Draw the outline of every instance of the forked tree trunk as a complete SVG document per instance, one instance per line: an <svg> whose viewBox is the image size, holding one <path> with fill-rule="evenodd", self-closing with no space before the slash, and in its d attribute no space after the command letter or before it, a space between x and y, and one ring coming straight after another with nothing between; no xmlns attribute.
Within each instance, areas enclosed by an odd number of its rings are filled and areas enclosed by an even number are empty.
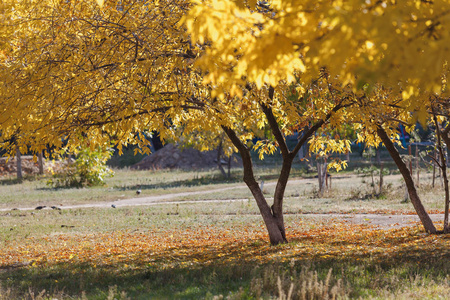
<svg viewBox="0 0 450 300"><path fill-rule="evenodd" d="M377 134L381 139L388 151L390 155L396 164L405 181L406 186L412 203L426 231L430 233L436 233L437 231L431 219L425 209L421 201L414 184L411 174L403 160L401 158L399 153L383 128L380 125L377 129Z"/></svg>
<svg viewBox="0 0 450 300"><path fill-rule="evenodd" d="M244 181L250 190L256 202L266 227L268 231L270 243L274 245L287 242L284 224L283 213L273 214L271 208L268 204L261 189L254 176L252 162L249 149L245 144L241 142L239 138L233 130L227 127L223 126L223 129L240 153L242 158L244 173Z"/></svg>
<svg viewBox="0 0 450 300"><path fill-rule="evenodd" d="M254 177L252 162L249 149L239 138L234 130L226 126L221 127L241 154L244 172L244 181L249 188L256 202L268 231L270 242L273 245L287 242L283 214L283 199L289 176L293 161L301 147L306 144L307 140L327 121L330 119L333 114L343 107L340 102L326 115L324 119L320 120L315 124L308 128L298 141L294 149L290 152L287 146L286 141L279 127L271 108L264 103L260 103L261 108L266 116L272 132L279 146L283 159L283 163L279 178L275 189L273 206L271 208L267 202L260 187ZM273 100L274 90L271 86L269 89L269 98Z"/></svg>

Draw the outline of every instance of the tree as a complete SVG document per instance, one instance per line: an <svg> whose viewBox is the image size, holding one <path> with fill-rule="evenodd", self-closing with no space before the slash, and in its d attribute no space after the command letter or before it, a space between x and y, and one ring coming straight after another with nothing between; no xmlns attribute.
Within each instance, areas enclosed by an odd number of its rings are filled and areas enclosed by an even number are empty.
<svg viewBox="0 0 450 300"><path fill-rule="evenodd" d="M215 64L220 67L211 68L206 80L231 86L249 81L254 82L260 87L266 83L275 86L281 80L294 81L293 71L301 72L302 82L309 82L316 78L321 68L326 66L332 76L338 76L343 85L353 83L356 89L367 84L382 84L396 92L401 92L405 102L421 90L441 93L441 75L450 50L447 46L449 40L448 29L450 23L449 14L450 2L445 0L433 1L418 0L405 2L391 1L360 1L356 0L344 1L307 1L295 0L266 2L262 1L213 0L209 1L196 1L185 20L187 26L195 42L213 41L200 62L206 68ZM234 65L228 69L226 65ZM418 99L411 99L412 103Z"/></svg>
<svg viewBox="0 0 450 300"><path fill-rule="evenodd" d="M449 110L449 99L445 99L433 98L432 100L431 109L432 117L435 128L436 136L436 147L438 150L439 160L437 160L433 157L436 163L442 171L445 194L445 202L444 221L443 232L447 234L450 230L449 223L450 194L449 187L449 182L447 174L447 161L448 159L444 152L443 144L445 143L447 147L450 147L450 140L449 131L450 133L449 119L450 115Z"/></svg>
<svg viewBox="0 0 450 300"><path fill-rule="evenodd" d="M437 232L420 200L411 177L393 144L397 136L393 124L404 123L411 127L419 120L424 124L427 120L431 94L444 96L448 91L442 89L442 74L446 73L449 48L445 46L449 41L448 33L450 8L450 1L411 1L407 2L387 1L367 2L355 1L278 1L270 2L214 0L197 2L184 20L195 42L209 44L208 48L197 64L209 72L206 82L224 86L223 90L230 90L249 81L260 87L267 85L275 86L281 82L293 82L299 77L303 85L313 80L324 66L334 78L340 81L340 86L351 85L352 90L363 94L352 106L352 117L361 139L376 147L382 139L405 179L414 206L427 232Z"/></svg>
<svg viewBox="0 0 450 300"><path fill-rule="evenodd" d="M144 144L146 140L140 136L145 128L158 130L162 138L170 137L173 133L171 129L184 114L183 108L201 108L201 99L206 92L200 84L195 87L200 75L188 71L194 56L184 31L177 28L177 23L187 8L186 1L163 1L156 4L150 2L134 1L123 5L121 1L109 1L101 11L95 2L79 1L75 3L52 1L35 1L16 3L11 0L10 9L2 13L8 17L2 27L8 29L5 39L8 43L0 69L2 96L0 115L2 127L2 139L6 141L18 128L22 134L19 143L32 145L37 150L43 150L46 142L60 148L65 140L69 146L75 147L88 135L92 137L92 148L112 138L120 146L129 142Z"/></svg>
<svg viewBox="0 0 450 300"><path fill-rule="evenodd" d="M448 50L444 47L447 43L447 1L438 1L442 6L420 1L403 4L380 2L374 4L357 1L276 1L269 5L264 2L215 0L192 4L183 0L169 1L99 1L101 8L93 1L33 1L16 3L10 0L1 6L5 31L0 37L5 50L0 67L1 88L0 117L3 140L20 129L20 143L41 151L45 143L61 148L63 136L69 148L75 148L84 140L89 140L92 148L112 140L119 148L129 142L145 146L142 130L158 131L162 139L180 140L179 129L183 128L183 136L197 131L206 137L219 136L223 130L243 158L244 180L253 194L269 233L270 243L275 244L287 242L283 216L283 198L293 160L301 147L308 141L314 152L348 151L350 144L347 140L330 139L314 134L319 128L331 129L340 127L348 120L354 120L361 139L377 144L381 141L373 134L382 127L392 139L394 134L381 118L397 109L400 119L427 119L426 109L416 96L424 89L436 90L436 78L440 78ZM284 160L271 207L267 202L255 178L250 153L252 147L257 148L261 156L279 149ZM286 146L285 136L302 129L303 133L293 150ZM253 145L250 141L255 137L265 138ZM425 74L423 70L433 70L432 74Z"/></svg>
<svg viewBox="0 0 450 300"><path fill-rule="evenodd" d="M16 29L10 32L11 49L1 67L3 104L15 103L21 110L2 110L2 138L6 139L12 129L21 128L20 142L40 150L45 143L58 147L62 147L62 136L68 147L76 148L84 140L89 140L92 148L111 139L120 147L128 143L137 143L143 146L142 129L158 131L162 139L177 140L199 131L206 139L225 133L243 156L244 179L255 197L268 229L271 243L276 244L286 241L282 209L283 197L293 159L300 148L320 126L335 126L343 121L344 116L336 113L345 107L353 96L350 90L339 95L333 91L327 73L323 72L315 82L303 87L299 83L279 84L275 87L259 87L252 83L229 90L226 95L217 93L220 87L203 83L205 73L195 68L194 61L206 51L204 46L191 44L185 31L178 24L188 7L186 1L166 1L158 2L134 1L127 3L109 1L100 9L93 3L42 1L38 4L32 3L32 8L17 4L8 13L12 16L6 25ZM264 128L272 132L267 139L261 140L255 145L262 155L273 152L279 144L284 160L280 178L276 189L274 205L269 206L253 174L249 141L258 136L264 138ZM284 137L301 127L305 132L294 150L288 150ZM322 149L324 151L348 149L346 142L336 142L334 146ZM297 93L303 88L311 89L311 93ZM184 131L179 135L180 127Z"/></svg>

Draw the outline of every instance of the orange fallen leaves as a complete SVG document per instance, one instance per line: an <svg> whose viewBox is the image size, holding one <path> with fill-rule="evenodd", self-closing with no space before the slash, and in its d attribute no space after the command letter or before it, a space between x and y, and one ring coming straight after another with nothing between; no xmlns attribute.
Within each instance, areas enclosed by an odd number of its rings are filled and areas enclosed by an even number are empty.
<svg viewBox="0 0 450 300"><path fill-rule="evenodd" d="M331 225L320 225L313 229L303 230L299 220L299 224L292 224L288 230L290 243L274 247L269 245L267 236L263 227L238 225L230 230L214 226L196 229L188 228L181 230L162 230L151 232L116 232L70 235L66 234L54 235L41 238L31 238L25 241L17 241L7 242L0 250L0 269L20 265L29 265L33 267L63 263L89 263L92 267L120 265L124 268L135 268L154 267L158 268L191 267L199 264L226 263L237 261L252 261L258 263L274 261L289 261L293 259L359 259L364 257L373 259L406 255L411 258L425 250L442 256L450 254L450 237L443 235L430 235L422 233L415 227L387 230L379 230L372 226L347 224L343 222L335 222Z"/></svg>

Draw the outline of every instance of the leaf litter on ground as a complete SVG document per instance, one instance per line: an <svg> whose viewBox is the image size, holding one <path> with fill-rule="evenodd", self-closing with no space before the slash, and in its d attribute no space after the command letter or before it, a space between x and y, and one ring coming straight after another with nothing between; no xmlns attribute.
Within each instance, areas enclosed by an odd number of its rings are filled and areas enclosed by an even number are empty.
<svg viewBox="0 0 450 300"><path fill-rule="evenodd" d="M87 263L94 267L105 265L117 265L127 268L145 268L152 264L157 268L173 268L181 266L189 266L236 262L245 262L266 263L272 261L284 261L308 259L356 259L369 258L375 260L400 257L413 258L425 251L436 256L446 257L450 255L450 237L446 235L432 235L424 234L420 226L416 226L383 230L375 226L350 224L335 219L325 224L319 224L306 229L301 220L290 224L287 229L289 243L273 247L269 245L266 232L263 226L241 224L226 228L212 225L180 229L141 231L132 230L77 234L55 234L23 240L6 241L0 249L0 269L7 269L19 266L36 267L53 265L63 263Z"/></svg>

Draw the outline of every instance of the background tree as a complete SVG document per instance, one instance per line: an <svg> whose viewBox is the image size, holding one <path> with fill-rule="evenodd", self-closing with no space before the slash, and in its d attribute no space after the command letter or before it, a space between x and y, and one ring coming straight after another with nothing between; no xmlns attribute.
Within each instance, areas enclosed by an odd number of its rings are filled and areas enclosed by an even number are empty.
<svg viewBox="0 0 450 300"><path fill-rule="evenodd" d="M449 123L450 110L449 112L450 104L448 99L432 98L431 110L433 122L435 128L436 136L436 147L438 150L439 160L433 158L438 166L441 170L442 174L445 193L445 199L444 224L443 229L444 233L448 233L450 231L449 224L450 192L449 189L449 183L447 175L447 163L448 157L444 148L445 144L447 148L450 147L450 138L449 134L450 130Z"/></svg>
<svg viewBox="0 0 450 300"><path fill-rule="evenodd" d="M171 130L181 116L177 113L188 107L198 108L197 102L208 93L200 86L196 88L199 76L194 72L187 72L194 55L183 30L178 28L177 22L187 8L186 1L163 1L158 4L133 1L126 4L119 1L109 1L101 11L95 2L81 1L74 3L48 1L32 2L17 3L6 13L12 16L2 28L13 28L10 32L8 53L2 61L0 72L2 80L2 106L0 121L2 125L2 138L6 140L16 127L22 130L21 143L28 143L42 150L45 142L60 147L63 135L69 146L76 146L87 135L91 137L93 147L111 138L120 146L129 142L145 143L145 139L139 139L140 127L158 130L163 138L171 135ZM142 9L147 3L149 10ZM39 146L35 141L43 141Z"/></svg>

